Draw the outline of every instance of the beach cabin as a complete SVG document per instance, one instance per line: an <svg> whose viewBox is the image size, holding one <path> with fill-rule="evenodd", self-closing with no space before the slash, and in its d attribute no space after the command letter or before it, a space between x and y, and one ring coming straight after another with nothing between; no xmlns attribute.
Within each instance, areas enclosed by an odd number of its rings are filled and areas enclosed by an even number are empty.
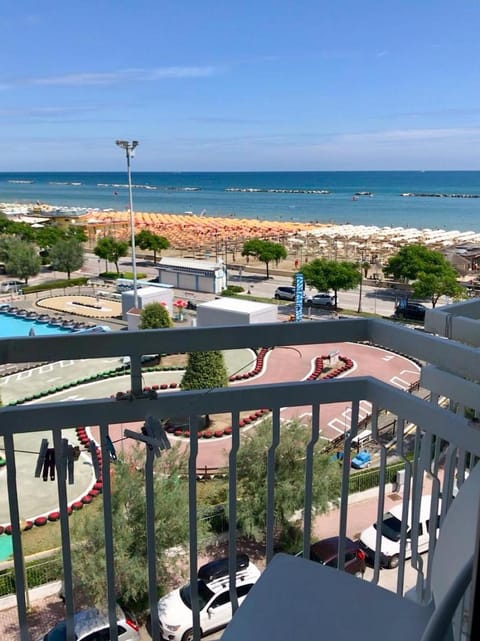
<svg viewBox="0 0 480 641"><path fill-rule="evenodd" d="M168 284L177 289L192 291L205 292L215 294L221 293L227 287L227 278L226 265L221 261L212 261L192 259L167 257L162 257L157 267L158 271L158 282L164 284Z"/></svg>

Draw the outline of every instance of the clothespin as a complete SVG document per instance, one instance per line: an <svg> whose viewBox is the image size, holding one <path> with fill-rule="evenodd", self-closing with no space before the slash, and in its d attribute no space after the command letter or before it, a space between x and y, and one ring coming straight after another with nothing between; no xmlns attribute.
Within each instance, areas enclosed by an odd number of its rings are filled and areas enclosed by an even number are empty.
<svg viewBox="0 0 480 641"><path fill-rule="evenodd" d="M73 446L69 443L67 439L62 439L61 452L56 454L54 447L50 449L48 439L42 439L40 449L35 468L34 476L38 478L42 475L43 481L47 481L49 477L53 482L55 479L55 472L57 467L65 481L68 476L68 484L74 484L74 466L75 454Z"/></svg>
<svg viewBox="0 0 480 641"><path fill-rule="evenodd" d="M156 457L160 456L162 450L170 449L171 445L168 439L167 435L161 422L157 417L151 416L147 416L144 424L141 429L141 433L136 432L128 429L124 429L124 436L143 442L152 450L153 450Z"/></svg>
<svg viewBox="0 0 480 641"><path fill-rule="evenodd" d="M74 464L75 460L77 460L74 446L66 439L62 439L63 450L67 449L66 450L67 475L68 484L70 485L74 484Z"/></svg>
<svg viewBox="0 0 480 641"><path fill-rule="evenodd" d="M111 460L115 461L117 460L117 456L116 452L115 447L109 435L107 433L106 438L106 446L110 456Z"/></svg>
<svg viewBox="0 0 480 641"><path fill-rule="evenodd" d="M98 447L94 440L89 440L88 448L91 456L93 468L94 468L95 477L98 479L101 475L100 465L97 457Z"/></svg>
<svg viewBox="0 0 480 641"><path fill-rule="evenodd" d="M35 476L40 478L40 472L45 483L50 475L50 480L55 481L55 449L48 447L48 439L42 439L40 450L35 471Z"/></svg>
<svg viewBox="0 0 480 641"><path fill-rule="evenodd" d="M48 439L42 439L39 453L37 459L34 475L34 477L39 478L41 473L42 468L43 468L48 447Z"/></svg>

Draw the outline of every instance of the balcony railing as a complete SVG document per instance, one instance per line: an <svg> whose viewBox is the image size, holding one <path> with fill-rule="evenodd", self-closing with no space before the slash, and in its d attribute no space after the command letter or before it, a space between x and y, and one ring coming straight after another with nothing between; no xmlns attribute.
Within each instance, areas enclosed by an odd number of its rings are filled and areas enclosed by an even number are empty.
<svg viewBox="0 0 480 641"><path fill-rule="evenodd" d="M468 407L480 412L480 401L477 385L466 381L480 381L480 361L475 348L380 321L361 319L352 320L231 327L225 332L218 328L154 330L83 336L34 337L0 340L0 363L45 362L130 356L131 393L126 401L100 397L90 400L38 403L5 407L0 410L0 434L3 438L7 464L6 481L13 541L20 640L29 641L20 520L15 437L21 434L49 430L56 452L62 451L62 429L80 426L99 426L105 536L107 602L112 628L111 638L116 641L115 592L108 432L111 425L144 420L148 417L187 416L190 423L188 466L189 504L189 563L193 604L193 628L196 641L200 638L198 599L196 588L198 533L197 470L199 417L206 414L230 414L232 431L228 460L228 510L230 523L235 523L238 503L237 460L241 439L240 412L269 407L272 424L271 444L268 451L266 522L265 540L267 564L274 555L275 527L274 503L275 491L275 457L282 434L282 414L285 408L309 406L311 435L304 457L303 549L308 550L312 532L312 487L315 482L313 461L315 444L321 435L322 409L326 404L339 403L350 409L343 442L343 459L348 462L358 430L361 402L371 403L370 427L376 447L379 474L377 520L381 522L387 491L387 465L395 454L395 460L404 462L403 506L413 500L412 559L406 562L415 568L418 598L428 599L430 594L429 557L419 556L417 548L418 504L428 478L432 499L431 510L440 509L440 525L450 504L456 478L460 484L466 471L480 456L480 431L459 413L450 410ZM366 342L419 359L448 374L450 409L439 406L439 394L434 391L428 401L371 377L349 377L325 381L309 381L192 391L167 390L152 394L143 393L141 356L145 354L237 349L243 347L269 347L331 343ZM66 460L56 456L57 482L61 530L68 641L73 638L72 618L75 610L66 482ZM154 451L146 447L146 478L148 570L153 639L160 639L156 606L156 574L152 472ZM344 537L347 532L351 470L345 463L342 468L342 482L339 500L339 536ZM406 524L403 524L400 550L400 560L395 588L400 595L405 589ZM379 436L379 416L385 410L396 423L395 438L387 442ZM238 534L235 527L228 530L228 553L233 558L238 548ZM373 582L379 582L381 574L380 558L377 553L373 566ZM436 543L433 530L429 542L430 553ZM234 586L234 567L229 577Z"/></svg>

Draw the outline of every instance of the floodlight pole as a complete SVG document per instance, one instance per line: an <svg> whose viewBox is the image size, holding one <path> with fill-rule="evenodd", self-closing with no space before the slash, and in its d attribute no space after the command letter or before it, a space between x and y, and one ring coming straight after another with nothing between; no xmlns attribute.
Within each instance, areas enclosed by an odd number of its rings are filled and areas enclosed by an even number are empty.
<svg viewBox="0 0 480 641"><path fill-rule="evenodd" d="M134 306L137 310L138 306L137 277L136 255L135 236L135 227L133 207L132 182L131 177L131 158L135 149L139 143L135 140L131 142L123 140L117 140L116 145L124 149L126 154L127 164L129 199L129 217L130 223L131 245L133 280Z"/></svg>
<svg viewBox="0 0 480 641"><path fill-rule="evenodd" d="M361 313L362 309L362 296L363 274L363 264L365 261L365 255L364 250L362 250L361 255L361 257L359 261L360 271L359 291L359 295L357 313Z"/></svg>

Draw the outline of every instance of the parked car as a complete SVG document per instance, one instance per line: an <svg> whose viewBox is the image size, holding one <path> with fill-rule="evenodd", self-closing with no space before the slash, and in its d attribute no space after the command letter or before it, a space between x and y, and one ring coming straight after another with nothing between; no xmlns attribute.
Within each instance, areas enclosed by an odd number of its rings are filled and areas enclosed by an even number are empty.
<svg viewBox="0 0 480 641"><path fill-rule="evenodd" d="M230 621L233 616L229 585L228 558L222 558L202 566L198 572L197 579L200 613L200 626L203 635L225 627ZM158 603L158 612L162 638L168 641L193 641L190 584L186 584L161 598ZM242 603L249 591L260 576L260 571L249 559L247 555L241 554L237 556L236 589L238 604Z"/></svg>
<svg viewBox="0 0 480 641"><path fill-rule="evenodd" d="M310 560L314 561L326 566L338 568L338 554L339 536L329 538L323 539L314 543L310 547ZM362 578L366 568L365 555L364 551L360 548L359 543L345 537L344 571Z"/></svg>
<svg viewBox="0 0 480 641"><path fill-rule="evenodd" d="M412 303L401 303L397 305L394 312L394 316L398 318L402 318L412 320L417 320L424 321L427 308L426 306L420 303Z"/></svg>
<svg viewBox="0 0 480 641"><path fill-rule="evenodd" d="M108 641L110 638L109 623L108 615L100 612L95 608L91 608L74 614L74 632L76 641ZM135 621L131 618L117 605L117 625L118 641L140 641L139 628ZM52 629L43 636L38 639L38 641L66 641L66 621L62 620L55 625Z"/></svg>
<svg viewBox="0 0 480 641"><path fill-rule="evenodd" d="M389 568L397 568L399 563L400 545L403 505L397 505L384 515L380 525L381 531L380 565ZM422 553L428 550L431 529L430 516L431 496L423 496L421 499L417 537L418 552ZM376 523L360 533L360 546L370 561L374 561L376 549L377 527ZM411 503L410 504L407 522L405 553L405 558L410 558L412 553L412 526ZM435 518L434 527L438 536L439 518ZM439 510L441 506L439 501Z"/></svg>
<svg viewBox="0 0 480 641"><path fill-rule="evenodd" d="M371 453L366 450L358 452L351 462L351 466L355 469L362 469L370 466L371 458Z"/></svg>
<svg viewBox="0 0 480 641"><path fill-rule="evenodd" d="M0 292L2 293L19 292L25 283L19 280L14 279L10 280L5 280L0 283Z"/></svg>
<svg viewBox="0 0 480 641"><path fill-rule="evenodd" d="M332 307L334 304L334 298L328 293L320 292L306 299L305 303L307 306L318 307Z"/></svg>
<svg viewBox="0 0 480 641"><path fill-rule="evenodd" d="M275 290L274 297L276 299L280 299L294 301L296 296L296 290L294 286L280 286ZM303 292L302 297L305 302L305 295Z"/></svg>

